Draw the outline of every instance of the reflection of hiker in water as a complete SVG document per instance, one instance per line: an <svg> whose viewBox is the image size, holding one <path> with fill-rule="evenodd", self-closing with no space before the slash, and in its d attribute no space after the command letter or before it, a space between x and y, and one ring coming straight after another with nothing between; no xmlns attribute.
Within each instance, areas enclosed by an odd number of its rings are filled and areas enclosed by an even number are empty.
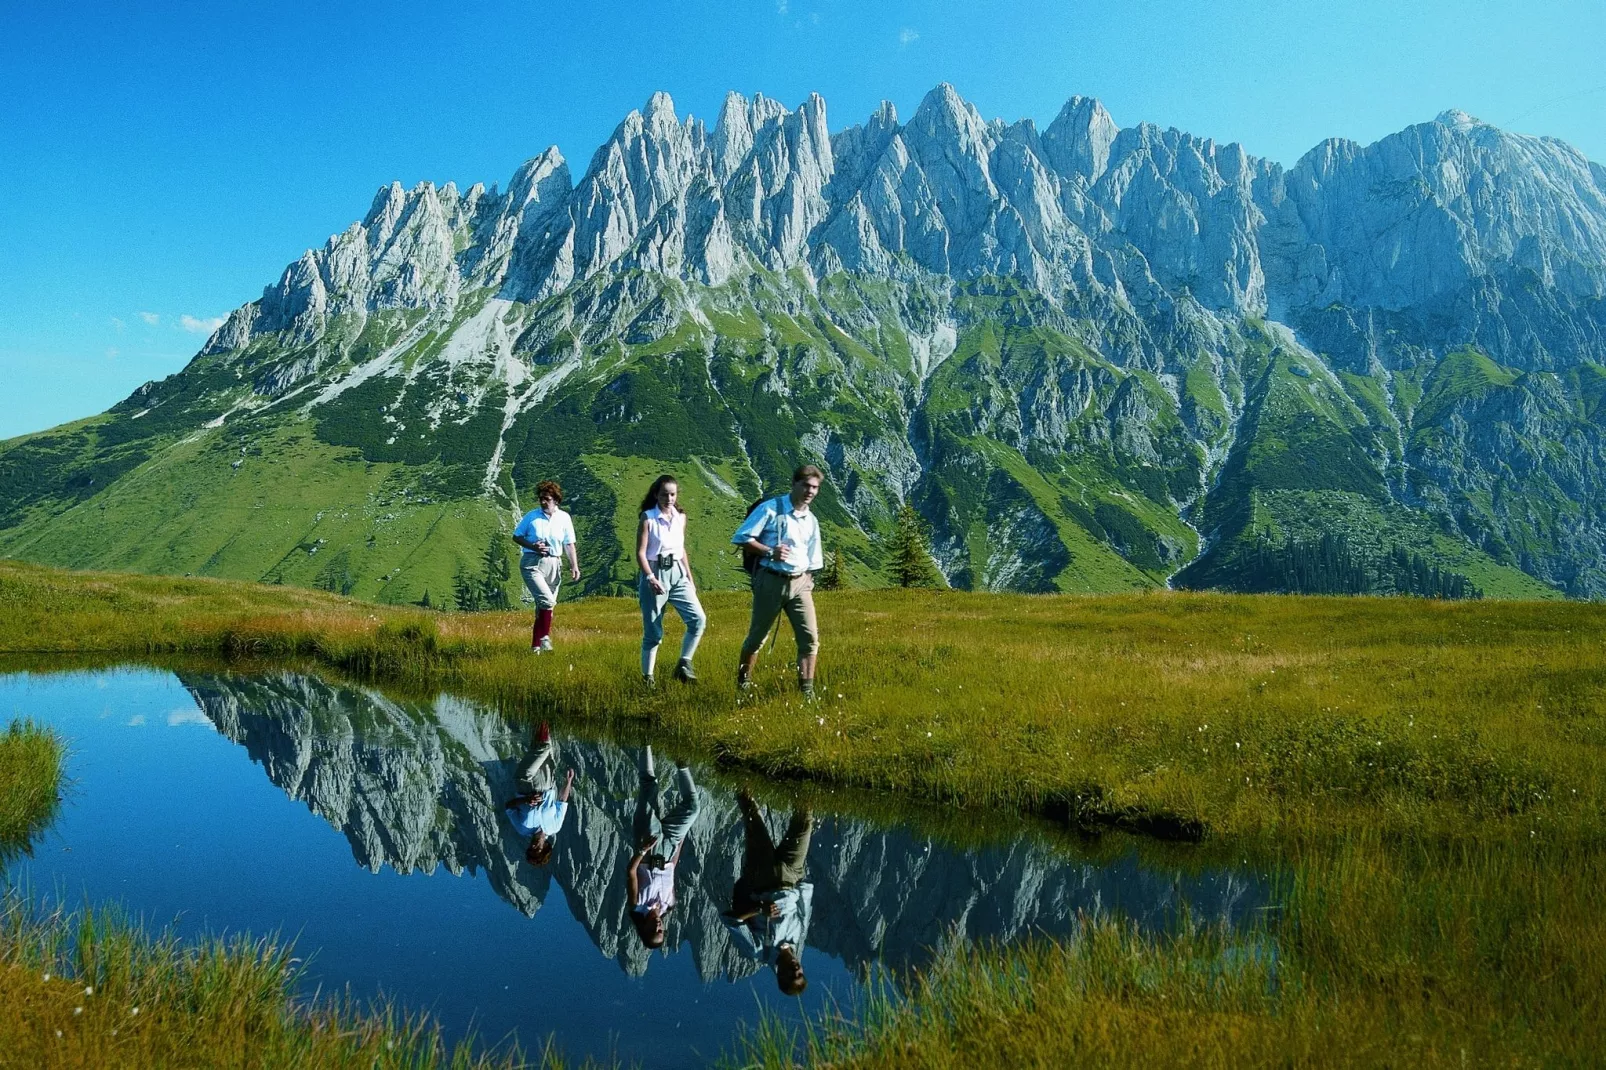
<svg viewBox="0 0 1606 1070"><path fill-rule="evenodd" d="M574 769L569 769L561 794L556 789L557 748L551 741L549 728L544 722L535 734L531 749L519 765L517 786L520 793L503 805L515 829L531 836L525 855L526 861L535 866L544 866L550 861L553 850L552 839L561 827L567 810L574 777Z"/></svg>
<svg viewBox="0 0 1606 1070"><path fill-rule="evenodd" d="M683 796L674 808L665 813L663 809L663 795L654 771L652 750L647 746L642 760L639 792L632 831L636 848L627 866L626 879L631 908L630 918L644 946L650 949L661 947L665 940L665 917L675 906L674 878L684 841L700 810L698 795L690 770L677 762L675 777Z"/></svg>
<svg viewBox="0 0 1606 1070"><path fill-rule="evenodd" d="M798 995L807 987L801 960L811 914L813 886L803 879L811 831L811 814L805 807L794 811L779 846L775 844L752 796L744 789L737 795L744 823L745 849L741 871L734 888L731 908L722 917L737 948L745 955L774 966L780 991L788 995Z"/></svg>

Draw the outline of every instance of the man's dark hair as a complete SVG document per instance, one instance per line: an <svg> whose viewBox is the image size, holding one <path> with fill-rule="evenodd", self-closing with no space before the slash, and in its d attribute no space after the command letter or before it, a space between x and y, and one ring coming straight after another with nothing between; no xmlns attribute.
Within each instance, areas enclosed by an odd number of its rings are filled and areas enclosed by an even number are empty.
<svg viewBox="0 0 1606 1070"><path fill-rule="evenodd" d="M792 478L793 483L810 478L819 479L823 484L824 476L821 470L816 466L812 464L805 464L797 468L794 472Z"/></svg>
<svg viewBox="0 0 1606 1070"><path fill-rule="evenodd" d="M563 492L561 486L554 480L544 480L538 483L536 490L538 502L541 497L551 496L560 506L563 500Z"/></svg>
<svg viewBox="0 0 1606 1070"><path fill-rule="evenodd" d="M533 840L527 848L525 855L526 861L533 866L542 867L549 863L553 854L553 845L551 837L546 837L538 843Z"/></svg>

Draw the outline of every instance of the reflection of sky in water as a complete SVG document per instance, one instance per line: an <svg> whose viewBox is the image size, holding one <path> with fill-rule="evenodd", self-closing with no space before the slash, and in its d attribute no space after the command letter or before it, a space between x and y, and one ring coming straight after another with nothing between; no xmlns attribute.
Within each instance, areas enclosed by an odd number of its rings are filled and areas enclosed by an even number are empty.
<svg viewBox="0 0 1606 1070"><path fill-rule="evenodd" d="M754 1021L761 1005L789 1017L853 998L852 963L919 961L929 943L957 923L973 936L1015 936L1028 929L1063 930L1078 908L1102 903L1158 917L1174 909L1179 880L1126 862L1096 868L1020 847L964 855L908 834L841 820L821 820L808 858L816 911L805 960L811 983L801 1002L781 997L768 970L746 977L717 923L741 847L734 807L725 791L709 791L693 857L683 863L669 955L646 956L624 922L618 881L633 802L634 756L617 748L566 741L564 764L579 767L575 803L552 870L537 874L518 863L520 845L486 800L502 801L519 738L491 714L464 704L403 704L286 676L277 687L213 677L190 679L214 717L246 746L221 735L180 680L165 671L127 670L89 674L0 677L0 717L27 716L55 726L68 739L70 787L59 817L12 874L74 903L118 901L157 925L175 918L182 933L224 929L282 933L312 958L308 983L365 997L383 992L409 1008L432 1010L454 1037L473 1023L488 1041L516 1030L528 1047L553 1031L568 1054L614 1055L655 1067L695 1064L727 1047L737 1021ZM1208 875L1181 882L1202 914L1241 917L1261 895L1252 881ZM422 842L431 872L396 873L396 857L416 858ZM359 845L384 857L377 873L353 862ZM436 829L399 828L437 805ZM457 877L432 863L442 849L456 858ZM443 780L406 782L433 769Z"/></svg>

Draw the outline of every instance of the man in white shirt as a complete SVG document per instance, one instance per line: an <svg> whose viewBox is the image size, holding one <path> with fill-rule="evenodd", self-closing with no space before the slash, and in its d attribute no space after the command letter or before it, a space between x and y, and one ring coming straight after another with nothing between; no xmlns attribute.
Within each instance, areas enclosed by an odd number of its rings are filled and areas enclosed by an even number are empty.
<svg viewBox="0 0 1606 1070"><path fill-rule="evenodd" d="M775 844L753 797L744 789L737 795L744 823L744 855L740 874L733 889L731 908L721 916L737 952L775 968L778 987L786 995L801 995L807 984L801 961L812 910L813 885L803 879L813 823L809 809L794 810L779 846Z"/></svg>
<svg viewBox="0 0 1606 1070"><path fill-rule="evenodd" d="M794 472L790 494L766 500L756 507L733 536L732 543L761 556L752 578L753 602L749 633L742 644L738 677L738 689L750 688L752 673L765 637L779 613L786 612L797 644L799 685L805 697L812 698L819 640L817 621L812 595L814 572L823 568L823 553L818 520L809 507L817 495L824 476L815 465L803 465Z"/></svg>
<svg viewBox="0 0 1606 1070"><path fill-rule="evenodd" d="M537 485L539 507L526 514L515 527L511 538L522 548L520 573L536 604L536 615L532 630L532 652L540 653L552 650L551 631L553 614L561 581L560 557L567 555L570 580L578 582L580 575L574 529L571 516L561 509L562 489L555 481L546 480Z"/></svg>

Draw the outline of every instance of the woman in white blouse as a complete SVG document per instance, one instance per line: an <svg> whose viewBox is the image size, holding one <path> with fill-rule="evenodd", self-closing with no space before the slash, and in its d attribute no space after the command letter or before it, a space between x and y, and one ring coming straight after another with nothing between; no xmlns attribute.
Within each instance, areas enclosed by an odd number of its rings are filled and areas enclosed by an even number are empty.
<svg viewBox="0 0 1606 1070"><path fill-rule="evenodd" d="M652 687L657 654L663 638L663 624L666 608L672 604L686 626L679 661L674 672L675 678L684 682L696 681L691 662L706 624L706 616L698 598L685 545L686 515L678 506L678 483L671 475L662 475L654 482L644 498L638 532L636 557L640 574L638 587L643 619L641 670L644 681Z"/></svg>

